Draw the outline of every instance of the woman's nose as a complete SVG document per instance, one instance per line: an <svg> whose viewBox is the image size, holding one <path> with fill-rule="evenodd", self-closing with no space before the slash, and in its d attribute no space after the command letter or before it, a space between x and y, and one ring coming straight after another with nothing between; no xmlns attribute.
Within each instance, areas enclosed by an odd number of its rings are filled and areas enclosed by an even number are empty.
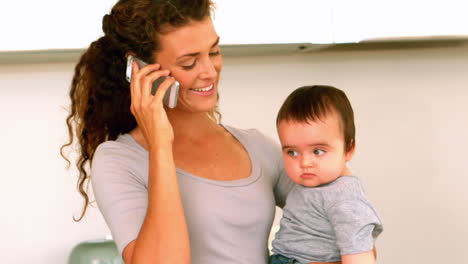
<svg viewBox="0 0 468 264"><path fill-rule="evenodd" d="M216 78L218 73L217 72L215 64L212 60L211 58L208 58L203 61L201 70L200 74L200 78L203 79L212 79Z"/></svg>

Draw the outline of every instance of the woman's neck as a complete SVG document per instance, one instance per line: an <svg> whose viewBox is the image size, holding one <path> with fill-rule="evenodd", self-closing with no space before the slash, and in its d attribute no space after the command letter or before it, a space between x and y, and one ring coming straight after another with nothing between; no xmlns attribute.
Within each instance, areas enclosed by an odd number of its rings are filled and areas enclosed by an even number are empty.
<svg viewBox="0 0 468 264"><path fill-rule="evenodd" d="M188 140L195 140L204 138L220 131L225 130L209 117L207 113L193 113L178 111L176 112L172 111L168 111L167 114L169 120L172 126L174 134L174 142L178 142ZM140 128L138 126L129 133L143 148L148 149L148 145Z"/></svg>
<svg viewBox="0 0 468 264"><path fill-rule="evenodd" d="M173 112L168 112L168 118L173 128L175 142L179 138L189 139L190 138L199 138L211 134L216 131L217 128L219 128L218 124L209 117L207 113Z"/></svg>

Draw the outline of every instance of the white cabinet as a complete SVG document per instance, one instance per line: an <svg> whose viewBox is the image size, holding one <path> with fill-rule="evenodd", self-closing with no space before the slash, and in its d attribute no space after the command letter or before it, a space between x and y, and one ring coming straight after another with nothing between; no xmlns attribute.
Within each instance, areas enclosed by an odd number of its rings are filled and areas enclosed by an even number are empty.
<svg viewBox="0 0 468 264"><path fill-rule="evenodd" d="M221 44L271 44L294 43L333 43L332 1L328 0L216 0L217 7L214 20L215 26L221 38Z"/></svg>
<svg viewBox="0 0 468 264"><path fill-rule="evenodd" d="M302 43L325 44L349 42L356 42L367 39L395 37L464 35L468 37L468 15L466 15L468 0L214 0L217 5L214 22L221 39L221 44L227 45L250 44L271 44ZM31 1L4 1L0 18L0 30L2 37L0 43L0 51L40 50L45 49L81 49L86 47L94 40L102 35L101 23L103 15L109 12L116 0L87 0L73 1L53 0Z"/></svg>
<svg viewBox="0 0 468 264"><path fill-rule="evenodd" d="M103 16L108 13L116 0L85 0L75 1L53 0L46 0L40 1L31 0L27 1L3 1L1 6L0 25L1 38L0 45L0 51L40 50L45 49L70 49L85 48L94 40L103 34L101 25Z"/></svg>
<svg viewBox="0 0 468 264"><path fill-rule="evenodd" d="M356 42L369 39L405 38L424 37L438 37L464 35L468 37L468 17L467 12L468 4L468 0L351 0L333 0L334 40L337 43L348 42Z"/></svg>

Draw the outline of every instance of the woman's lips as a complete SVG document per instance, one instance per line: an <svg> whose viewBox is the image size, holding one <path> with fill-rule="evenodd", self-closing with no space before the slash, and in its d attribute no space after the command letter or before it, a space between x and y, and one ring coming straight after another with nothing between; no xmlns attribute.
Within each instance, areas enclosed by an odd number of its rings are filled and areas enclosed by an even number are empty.
<svg viewBox="0 0 468 264"><path fill-rule="evenodd" d="M191 91L197 94L207 96L213 94L215 90L214 84L212 84L206 87L200 88L190 88L190 92Z"/></svg>

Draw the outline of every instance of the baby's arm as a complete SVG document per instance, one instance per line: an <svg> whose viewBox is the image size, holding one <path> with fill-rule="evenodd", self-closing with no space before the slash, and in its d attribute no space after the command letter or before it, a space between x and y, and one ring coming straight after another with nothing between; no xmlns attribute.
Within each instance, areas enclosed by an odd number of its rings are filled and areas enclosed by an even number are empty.
<svg viewBox="0 0 468 264"><path fill-rule="evenodd" d="M382 232L382 225L378 216L370 204L359 200L349 200L338 204L329 210L329 219L333 226L337 240L337 244L342 254L342 264L372 264L377 263L375 259L376 255L374 243L375 238Z"/></svg>
<svg viewBox="0 0 468 264"><path fill-rule="evenodd" d="M374 252L375 251L371 250L363 253L344 255L342 257L342 264L372 264L376 263Z"/></svg>

